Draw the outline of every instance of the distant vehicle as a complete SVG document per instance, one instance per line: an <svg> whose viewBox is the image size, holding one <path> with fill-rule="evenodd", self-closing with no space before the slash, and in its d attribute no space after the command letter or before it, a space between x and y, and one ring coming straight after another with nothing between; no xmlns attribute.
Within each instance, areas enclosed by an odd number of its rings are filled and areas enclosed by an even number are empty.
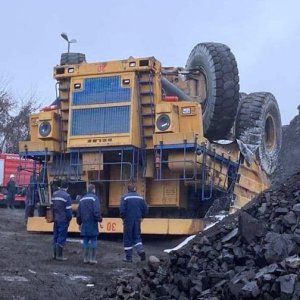
<svg viewBox="0 0 300 300"><path fill-rule="evenodd" d="M15 201L22 205L25 201L26 192L26 188L30 182L30 178L34 169L35 162L33 160L29 159L20 158L19 154L0 153L0 203L4 203L6 199L7 189L7 183L9 182L11 174L14 174L16 179L16 183L18 190Z"/></svg>

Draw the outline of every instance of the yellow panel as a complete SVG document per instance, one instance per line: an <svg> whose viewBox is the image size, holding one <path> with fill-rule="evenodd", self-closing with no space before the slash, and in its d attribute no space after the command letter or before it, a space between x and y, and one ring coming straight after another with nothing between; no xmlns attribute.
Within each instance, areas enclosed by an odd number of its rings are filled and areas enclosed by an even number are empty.
<svg viewBox="0 0 300 300"><path fill-rule="evenodd" d="M130 171L128 167L127 166L123 166L122 170L123 174L121 179L121 166L119 165L111 165L110 170L110 180L111 180L109 184L109 206L112 207L118 207L120 204L120 200L123 195L127 192L127 188L128 182L130 178ZM138 193L144 197L145 197L145 191L146 189L145 184L145 180L142 178L140 173L137 182L136 180L137 191ZM121 181L119 180L127 180L127 182Z"/></svg>
<svg viewBox="0 0 300 300"><path fill-rule="evenodd" d="M203 220L195 219L161 219L145 218L142 222L141 230L143 234L160 234L183 235L197 233L203 229L205 224ZM100 233L123 233L123 221L119 218L103 218L102 222L99 226ZM33 217L28 219L27 230L31 232L53 232L53 223L47 223L45 218L41 217ZM67 231L80 233L79 227L77 223L75 218L73 218L70 223L69 230Z"/></svg>
<svg viewBox="0 0 300 300"><path fill-rule="evenodd" d="M93 75L114 74L118 72L128 72L142 70L149 70L151 69L155 71L155 73L159 73L161 69L161 65L159 61L152 57L146 58L140 58L124 60L113 61L84 64L73 65L74 69L73 73L68 73L67 70L70 66L58 66L57 68L60 69L65 68L65 72L62 74L56 74L56 67L54 70L54 77L57 79L68 77L84 76L85 75L89 76ZM140 66L140 60L148 60L149 64L145 66ZM135 64L133 67L133 62Z"/></svg>
<svg viewBox="0 0 300 300"><path fill-rule="evenodd" d="M167 113L171 113L172 111L172 107L174 104L170 102L163 102L159 103L156 107L156 114Z"/></svg>
<svg viewBox="0 0 300 300"><path fill-rule="evenodd" d="M60 146L58 142L56 141L44 141L41 140L37 141L25 141L19 142L19 148L21 152L26 150L26 146L28 151L45 151L46 147L48 152L54 151L55 152L61 151L60 150Z"/></svg>
<svg viewBox="0 0 300 300"><path fill-rule="evenodd" d="M110 182L109 199L109 207L119 207L120 203L120 200L123 194L124 195L127 191L126 184L123 182L113 181L115 182Z"/></svg>
<svg viewBox="0 0 300 300"><path fill-rule="evenodd" d="M180 132L178 133L157 133L153 135L153 143L154 145L158 145L162 142L164 144L183 144L186 139L187 144L188 143L194 143L196 139L197 140L199 144L201 142L200 138L202 139L204 138L198 135L193 132Z"/></svg>
<svg viewBox="0 0 300 300"><path fill-rule="evenodd" d="M116 145L120 146L131 145L131 139L129 134L123 135L115 135L109 134L111 135L104 135L93 137L95 136L78 136L75 138L69 138L68 143L68 147L72 148L73 147L89 147L110 146L116 146Z"/></svg>
<svg viewBox="0 0 300 300"><path fill-rule="evenodd" d="M56 117L53 115L57 114L57 113L56 109L55 111L44 111L39 113L39 121L50 120L54 119Z"/></svg>
<svg viewBox="0 0 300 300"><path fill-rule="evenodd" d="M168 234L180 235L197 233L203 230L205 226L205 223L203 219L169 219L169 225Z"/></svg>
<svg viewBox="0 0 300 300"><path fill-rule="evenodd" d="M83 153L82 155L82 159L83 165L82 167L83 171L98 170L103 170L103 154L98 152L87 152L89 153Z"/></svg>
<svg viewBox="0 0 300 300"><path fill-rule="evenodd" d="M180 205L180 182L179 180L173 180L171 181L152 181L148 183L147 184L147 198L146 196L147 201L150 206L173 207L179 207ZM166 176L172 176L175 179L175 178L179 178L179 176L175 174L172 175L165 172Z"/></svg>

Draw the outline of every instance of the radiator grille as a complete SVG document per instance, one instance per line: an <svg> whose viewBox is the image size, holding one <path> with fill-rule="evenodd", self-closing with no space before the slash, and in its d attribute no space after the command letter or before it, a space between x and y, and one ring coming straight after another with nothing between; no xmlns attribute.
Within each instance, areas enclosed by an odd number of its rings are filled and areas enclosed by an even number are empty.
<svg viewBox="0 0 300 300"><path fill-rule="evenodd" d="M121 76L111 76L109 77L94 78L84 79L83 84L83 90L73 91L73 105L78 105L101 104L110 103L127 102L131 100L131 87L121 87Z"/></svg>
<svg viewBox="0 0 300 300"><path fill-rule="evenodd" d="M103 107L99 108L77 109L72 111L72 119L71 134L72 136L81 135L114 134L112 133L128 133L130 129L130 106L121 106L117 107Z"/></svg>

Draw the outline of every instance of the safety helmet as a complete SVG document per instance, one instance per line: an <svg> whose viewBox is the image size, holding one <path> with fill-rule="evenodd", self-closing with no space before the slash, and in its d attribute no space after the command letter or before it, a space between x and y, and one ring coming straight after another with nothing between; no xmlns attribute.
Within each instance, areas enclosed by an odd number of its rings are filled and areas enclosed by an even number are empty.
<svg viewBox="0 0 300 300"><path fill-rule="evenodd" d="M16 175L12 174L11 173L10 178L15 178L15 176Z"/></svg>

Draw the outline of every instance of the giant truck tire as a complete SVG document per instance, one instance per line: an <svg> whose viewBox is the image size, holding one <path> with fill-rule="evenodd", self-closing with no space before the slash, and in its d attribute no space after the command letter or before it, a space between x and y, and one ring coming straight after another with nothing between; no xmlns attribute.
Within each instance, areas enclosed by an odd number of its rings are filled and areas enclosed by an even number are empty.
<svg viewBox="0 0 300 300"><path fill-rule="evenodd" d="M252 146L252 149L256 149L256 155L260 162L263 169L268 175L272 174L276 167L281 146L282 135L281 120L280 113L276 99L271 93L263 92L252 93L242 98L237 115L235 133L236 137L246 144Z"/></svg>
<svg viewBox="0 0 300 300"><path fill-rule="evenodd" d="M193 48L187 61L186 67L191 73L191 79L201 75L205 85L201 90L205 95L201 97L202 99L203 120L204 132L205 137L211 140L221 139L226 137L233 125L235 118L239 101L239 80L237 64L234 56L228 46L218 43L200 43Z"/></svg>

